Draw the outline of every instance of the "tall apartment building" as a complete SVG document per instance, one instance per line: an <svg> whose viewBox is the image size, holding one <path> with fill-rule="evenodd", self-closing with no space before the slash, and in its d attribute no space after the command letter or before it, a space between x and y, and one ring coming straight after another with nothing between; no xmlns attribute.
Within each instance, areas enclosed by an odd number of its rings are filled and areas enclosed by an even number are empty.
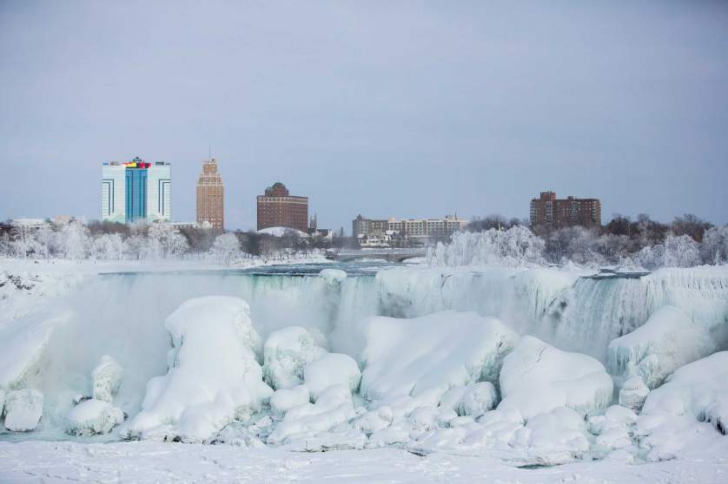
<svg viewBox="0 0 728 484"><path fill-rule="evenodd" d="M106 162L102 166L101 220L123 223L133 223L139 221L171 221L171 164L164 162L146 162L137 157L130 162Z"/></svg>
<svg viewBox="0 0 728 484"><path fill-rule="evenodd" d="M197 183L196 198L196 222L201 225L206 222L210 224L212 228L219 230L224 230L224 186L220 175L218 171L218 164L216 159L212 158L203 162L203 168Z"/></svg>
<svg viewBox="0 0 728 484"><path fill-rule="evenodd" d="M358 215L352 224L352 232L354 237L367 236L381 237L389 232L395 232L401 237L407 239L424 240L432 238L450 237L454 232L464 229L468 222L455 216L448 216L437 219L396 219L392 217L388 219L368 219Z"/></svg>
<svg viewBox="0 0 728 484"><path fill-rule="evenodd" d="M277 182L270 187L266 188L264 196L257 196L257 230L260 230L272 227L286 227L295 229L305 233L308 231L308 197L296 196L291 196L288 189L282 182Z"/></svg>
<svg viewBox="0 0 728 484"><path fill-rule="evenodd" d="M553 191L541 192L538 199L532 199L530 203L530 218L531 226L545 226L555 228L578 225L586 227L601 226L601 205L599 199L589 198L578 198L570 196L565 199L558 199Z"/></svg>

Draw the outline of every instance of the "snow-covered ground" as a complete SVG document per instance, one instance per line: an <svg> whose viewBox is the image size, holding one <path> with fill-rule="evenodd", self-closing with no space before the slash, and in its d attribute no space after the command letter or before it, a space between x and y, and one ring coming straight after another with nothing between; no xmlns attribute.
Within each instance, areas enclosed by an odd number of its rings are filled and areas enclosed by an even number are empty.
<svg viewBox="0 0 728 484"><path fill-rule="evenodd" d="M201 482L273 484L286 483L390 483L395 484L454 483L534 484L541 483L624 484L669 483L719 484L728 482L728 446L724 444L685 455L681 459L649 464L633 465L617 462L581 462L546 468L521 469L506 465L494 458L457 455L445 452L421 456L397 449L357 450L316 453L301 453L270 449L242 449L238 447L192 444L156 443L143 441L107 444L85 444L66 442L26 442L15 444L0 442L0 482L17 483L63 483L72 482L125 483Z"/></svg>
<svg viewBox="0 0 728 484"><path fill-rule="evenodd" d="M1 261L0 278L0 480L111 480L122 477L130 482L204 480L267 482L318 480L392 482L470 482L479 479L508 482L582 481L591 482L726 482L728 452L728 266L659 270L649 275L599 276L571 268L517 267L404 267L348 276L341 264L304 276L276 273L260 275L189 262L153 264L33 263Z"/></svg>

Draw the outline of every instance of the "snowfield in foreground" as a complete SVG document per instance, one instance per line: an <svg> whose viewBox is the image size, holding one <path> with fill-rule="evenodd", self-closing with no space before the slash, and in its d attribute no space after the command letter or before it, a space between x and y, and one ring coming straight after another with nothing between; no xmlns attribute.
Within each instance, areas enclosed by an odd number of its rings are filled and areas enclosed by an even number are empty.
<svg viewBox="0 0 728 484"><path fill-rule="evenodd" d="M444 452L423 457L398 449L312 453L287 452L275 449L242 449L232 446L138 442L106 444L84 444L64 442L26 442L15 444L0 442L0 482L21 484L83 482L143 484L147 483L196 482L275 484L291 482L302 483L351 483L366 484L383 483L412 484L435 483L510 483L533 484L544 483L621 484L669 483L722 484L728 481L728 444L725 440L719 445L686 455L681 459L652 464L634 465L611 461L576 463L547 468L521 469L505 465L495 458L459 456Z"/></svg>

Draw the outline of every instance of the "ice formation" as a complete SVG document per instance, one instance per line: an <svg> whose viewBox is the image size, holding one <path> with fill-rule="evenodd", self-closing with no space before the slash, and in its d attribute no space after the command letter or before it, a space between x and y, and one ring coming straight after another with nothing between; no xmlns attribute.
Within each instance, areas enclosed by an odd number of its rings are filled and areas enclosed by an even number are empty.
<svg viewBox="0 0 728 484"><path fill-rule="evenodd" d="M304 328L296 326L291 326L270 334L264 345L264 361L263 370L266 382L274 389L292 388L302 383L304 367L324 355L327 351L317 345L314 336Z"/></svg>
<svg viewBox="0 0 728 484"><path fill-rule="evenodd" d="M361 373L355 360L347 354L329 353L309 364L304 369L304 378L305 384L310 392L312 400L317 402L320 395L329 388L336 385L340 385L346 388L351 392L356 392L359 388L361 377Z"/></svg>
<svg viewBox="0 0 728 484"><path fill-rule="evenodd" d="M172 336L173 348L169 353L169 371L167 375L153 378L147 385L147 393L142 404L142 410L133 420L127 432L129 436L163 439L177 438L189 442L203 442L236 418L245 418L260 408L262 400L269 398L272 391L262 380L262 370L256 359L256 351L260 344L260 339L251 322L247 302L237 298L217 296L190 299L181 305L165 322L165 326Z"/></svg>
<svg viewBox="0 0 728 484"><path fill-rule="evenodd" d="M347 274L345 271L337 269L323 269L318 275L325 280L329 285L339 284L347 278Z"/></svg>
<svg viewBox="0 0 728 484"><path fill-rule="evenodd" d="M503 399L497 408L501 410L516 410L527 420L541 413L547 412L562 406L568 407L583 416L590 412L606 408L612 400L613 386L612 380L601 363L586 355L562 351L532 336L524 336L512 352L505 358L500 375L500 387Z"/></svg>
<svg viewBox="0 0 728 484"><path fill-rule="evenodd" d="M519 336L496 319L479 316L475 313L459 313L448 311L408 320L383 317L372 318L365 323L366 344L362 358L365 367L362 377L362 396L371 400L380 400L387 397L407 395L424 399L435 405L451 387L483 381L497 382L498 374L504 357L515 345Z"/></svg>
<svg viewBox="0 0 728 484"><path fill-rule="evenodd" d="M292 408L310 402L310 393L307 387L303 385L300 385L290 389L280 389L274 392L270 399L270 403L271 409L276 416L283 417Z"/></svg>
<svg viewBox="0 0 728 484"><path fill-rule="evenodd" d="M36 390L30 389L18 390L8 392L5 401L5 417L4 424L5 428L11 431L20 432L31 431L35 429L40 421L43 413L43 394Z"/></svg>
<svg viewBox="0 0 728 484"><path fill-rule="evenodd" d="M99 400L107 402L112 402L114 397L118 391L120 386L123 373L122 367L108 355L104 355L99 364L92 372L93 384L93 398Z"/></svg>
<svg viewBox="0 0 728 484"><path fill-rule="evenodd" d="M674 371L684 365L708 355L716 350L717 343L706 328L693 322L685 312L673 306L664 306L653 314L645 324L634 331L611 342L608 349L608 367L611 373L626 378L638 375L650 390L657 387Z"/></svg>
<svg viewBox="0 0 728 484"><path fill-rule="evenodd" d="M121 424L124 419L124 413L118 408L107 401L94 398L83 401L74 407L69 414L67 430L70 434L84 436L109 433L115 426Z"/></svg>

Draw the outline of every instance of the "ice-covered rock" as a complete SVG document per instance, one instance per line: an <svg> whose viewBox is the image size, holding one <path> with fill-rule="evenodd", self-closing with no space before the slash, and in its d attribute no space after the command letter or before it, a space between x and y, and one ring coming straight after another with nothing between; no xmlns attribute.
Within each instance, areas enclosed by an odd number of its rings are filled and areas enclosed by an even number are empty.
<svg viewBox="0 0 728 484"><path fill-rule="evenodd" d="M319 276L331 285L339 284L344 281L347 277L347 273L345 271L336 269L325 269L319 272Z"/></svg>
<svg viewBox="0 0 728 484"><path fill-rule="evenodd" d="M630 333L614 340L609 344L608 355L608 367L611 374L626 378L639 375L648 388L652 389L661 385L665 378L681 366L713 353L716 349L716 340L704 326L694 323L685 312L675 306L665 306L653 314L644 325Z"/></svg>
<svg viewBox="0 0 728 484"><path fill-rule="evenodd" d="M389 427L392 423L393 417L391 408L387 406L382 406L377 409L366 412L352 423L353 427L369 435Z"/></svg>
<svg viewBox="0 0 728 484"><path fill-rule="evenodd" d="M263 400L269 398L272 391L262 380L262 370L256 359L256 350L260 344L260 339L251 322L247 303L239 298L218 296L191 299L185 302L165 320L165 326L172 336L173 347L168 356L169 371L165 376L156 377L149 381L141 412L133 420L127 431L128 436L155 439L176 438L191 442L203 442L234 419L244 419L259 408Z"/></svg>
<svg viewBox="0 0 728 484"><path fill-rule="evenodd" d="M92 372L93 384L93 398L99 400L107 402L112 402L120 386L123 374L123 369L114 359L107 355L104 355L99 364Z"/></svg>
<svg viewBox="0 0 728 484"><path fill-rule="evenodd" d="M266 382L274 389L291 388L301 384L303 380L303 368L325 354L326 350L316 345L315 336L300 326L291 326L270 334L264 345L264 363L263 370Z"/></svg>
<svg viewBox="0 0 728 484"><path fill-rule="evenodd" d="M0 388L0 418L2 418L4 411L5 402L6 398L6 390L2 388Z"/></svg>
<svg viewBox="0 0 728 484"><path fill-rule="evenodd" d="M312 438L321 433L329 431L339 425L347 423L356 416L352 401L351 389L349 385L342 384L329 387L319 395L315 404L305 403L289 409L284 418L276 427L267 439L267 443L275 445L288 444L297 440L303 440Z"/></svg>
<svg viewBox="0 0 728 484"><path fill-rule="evenodd" d="M300 385L290 389L279 389L273 393L270 399L270 406L275 415L280 416L284 416L288 410L296 406L310 402L310 394L308 388L304 385Z"/></svg>
<svg viewBox="0 0 728 484"><path fill-rule="evenodd" d="M336 353L328 353L308 365L304 369L304 379L306 387L310 390L311 398L316 401L323 392L334 385L342 385L349 389L350 392L356 392L359 388L361 377L361 373L355 360L348 355Z"/></svg>
<svg viewBox="0 0 728 484"><path fill-rule="evenodd" d="M624 406L633 410L637 411L641 409L646 399L650 392L649 388L645 385L641 377L637 376L634 376L627 379L623 384L619 394L619 403Z"/></svg>
<svg viewBox="0 0 728 484"><path fill-rule="evenodd" d="M480 382L467 386L457 406L457 413L460 415L477 417L494 408L497 402L497 395L496 390L493 384L489 382Z"/></svg>
<svg viewBox="0 0 728 484"><path fill-rule="evenodd" d="M518 335L494 318L480 316L474 312L462 313L447 311L413 319L400 319L384 317L375 317L366 322L366 344L363 354L364 367L361 392L363 397L373 400L382 399L388 396L411 395L437 405L443 395L452 387L483 381L497 382L497 378L503 359L516 343Z"/></svg>
<svg viewBox="0 0 728 484"><path fill-rule="evenodd" d="M572 409L582 416L592 411L606 408L612 400L613 382L600 362L586 355L562 351L532 336L524 336L512 352L505 358L500 375L500 388L503 399L497 408L501 410L517 410L527 421L539 414L564 406Z"/></svg>
<svg viewBox="0 0 728 484"><path fill-rule="evenodd" d="M43 394L37 390L29 389L22 389L8 392L5 403L5 419L4 424L5 428L11 431L22 432L35 430L43 414Z"/></svg>
<svg viewBox="0 0 728 484"><path fill-rule="evenodd" d="M85 436L108 433L117 425L121 424L124 419L124 412L107 401L94 398L82 402L75 406L71 411L68 416L67 432L74 435Z"/></svg>

